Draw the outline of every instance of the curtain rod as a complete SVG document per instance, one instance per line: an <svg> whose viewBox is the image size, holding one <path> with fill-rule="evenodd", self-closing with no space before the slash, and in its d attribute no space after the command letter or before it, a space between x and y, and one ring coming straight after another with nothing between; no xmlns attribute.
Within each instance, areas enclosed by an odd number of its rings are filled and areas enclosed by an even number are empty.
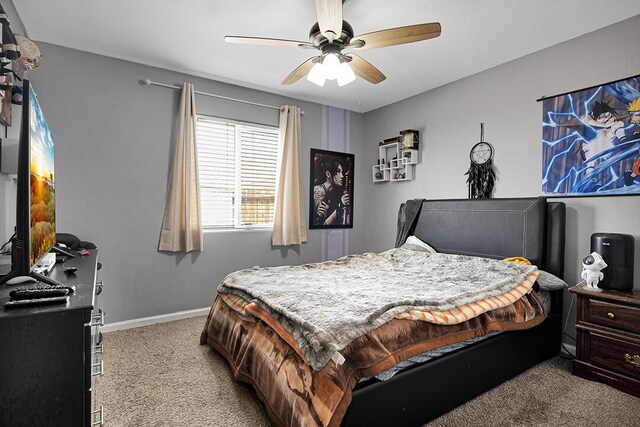
<svg viewBox="0 0 640 427"><path fill-rule="evenodd" d="M253 102L224 96L194 90L195 94L216 98L234 102L242 103L250 105L273 109L280 111L281 107ZM157 86L177 90L181 90L183 87L154 82L149 79L144 79L143 83L148 86ZM301 115L305 115L304 111L301 111Z"/></svg>

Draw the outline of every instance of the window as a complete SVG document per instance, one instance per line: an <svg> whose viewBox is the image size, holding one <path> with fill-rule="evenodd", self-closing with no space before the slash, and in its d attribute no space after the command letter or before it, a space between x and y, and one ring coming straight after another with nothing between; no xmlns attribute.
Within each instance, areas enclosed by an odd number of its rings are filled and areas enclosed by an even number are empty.
<svg viewBox="0 0 640 427"><path fill-rule="evenodd" d="M273 224L279 139L279 132L277 128L235 123L207 117L198 116L196 126L202 222L204 228L238 228L269 227Z"/></svg>

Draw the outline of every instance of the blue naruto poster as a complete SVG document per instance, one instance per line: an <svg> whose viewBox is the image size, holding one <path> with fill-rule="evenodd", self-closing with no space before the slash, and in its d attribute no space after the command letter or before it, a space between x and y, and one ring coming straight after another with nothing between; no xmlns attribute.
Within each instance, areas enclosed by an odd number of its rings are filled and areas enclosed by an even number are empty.
<svg viewBox="0 0 640 427"><path fill-rule="evenodd" d="M546 99L543 103L543 117L542 194L551 197L624 195L640 195L640 75L615 82Z"/></svg>

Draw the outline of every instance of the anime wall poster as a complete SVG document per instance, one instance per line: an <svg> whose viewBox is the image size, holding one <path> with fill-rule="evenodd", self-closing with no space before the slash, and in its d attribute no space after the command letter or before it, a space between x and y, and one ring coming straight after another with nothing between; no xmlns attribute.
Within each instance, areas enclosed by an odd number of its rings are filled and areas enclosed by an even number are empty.
<svg viewBox="0 0 640 427"><path fill-rule="evenodd" d="M545 99L543 103L543 117L542 194L549 197L623 195L640 195L640 75L607 84Z"/></svg>
<svg viewBox="0 0 640 427"><path fill-rule="evenodd" d="M335 228L353 228L353 221L354 159L353 154L314 149L311 149L311 191L309 216L310 220L310 229Z"/></svg>

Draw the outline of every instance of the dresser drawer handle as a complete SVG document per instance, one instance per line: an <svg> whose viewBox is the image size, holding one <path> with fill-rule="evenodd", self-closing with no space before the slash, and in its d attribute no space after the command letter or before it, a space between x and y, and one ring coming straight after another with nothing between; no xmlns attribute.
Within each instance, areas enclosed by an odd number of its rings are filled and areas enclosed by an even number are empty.
<svg viewBox="0 0 640 427"><path fill-rule="evenodd" d="M100 344L96 344L94 348L94 353L98 354L103 354L103 345L101 342Z"/></svg>
<svg viewBox="0 0 640 427"><path fill-rule="evenodd" d="M99 370L95 372L92 372L92 376L98 376L102 377L104 374L104 361L100 361L99 363L93 364L92 363L92 368L99 368Z"/></svg>
<svg viewBox="0 0 640 427"><path fill-rule="evenodd" d="M105 312L104 312L100 309L98 313L92 316L92 320L90 326L104 326L105 316Z"/></svg>
<svg viewBox="0 0 640 427"><path fill-rule="evenodd" d="M96 284L96 295L100 295L102 293L103 287L103 282L101 281L97 281Z"/></svg>
<svg viewBox="0 0 640 427"><path fill-rule="evenodd" d="M615 317L614 313L608 312L607 314L608 318L612 319L616 318Z"/></svg>
<svg viewBox="0 0 640 427"><path fill-rule="evenodd" d="M640 368L640 355L635 355L631 356L629 353L625 354L625 361L638 368Z"/></svg>
<svg viewBox="0 0 640 427"><path fill-rule="evenodd" d="M96 410L93 411L94 421L92 422L92 426L104 426L104 409L103 405L100 405L100 409ZM95 415L96 415L99 414L99 419L95 421Z"/></svg>

